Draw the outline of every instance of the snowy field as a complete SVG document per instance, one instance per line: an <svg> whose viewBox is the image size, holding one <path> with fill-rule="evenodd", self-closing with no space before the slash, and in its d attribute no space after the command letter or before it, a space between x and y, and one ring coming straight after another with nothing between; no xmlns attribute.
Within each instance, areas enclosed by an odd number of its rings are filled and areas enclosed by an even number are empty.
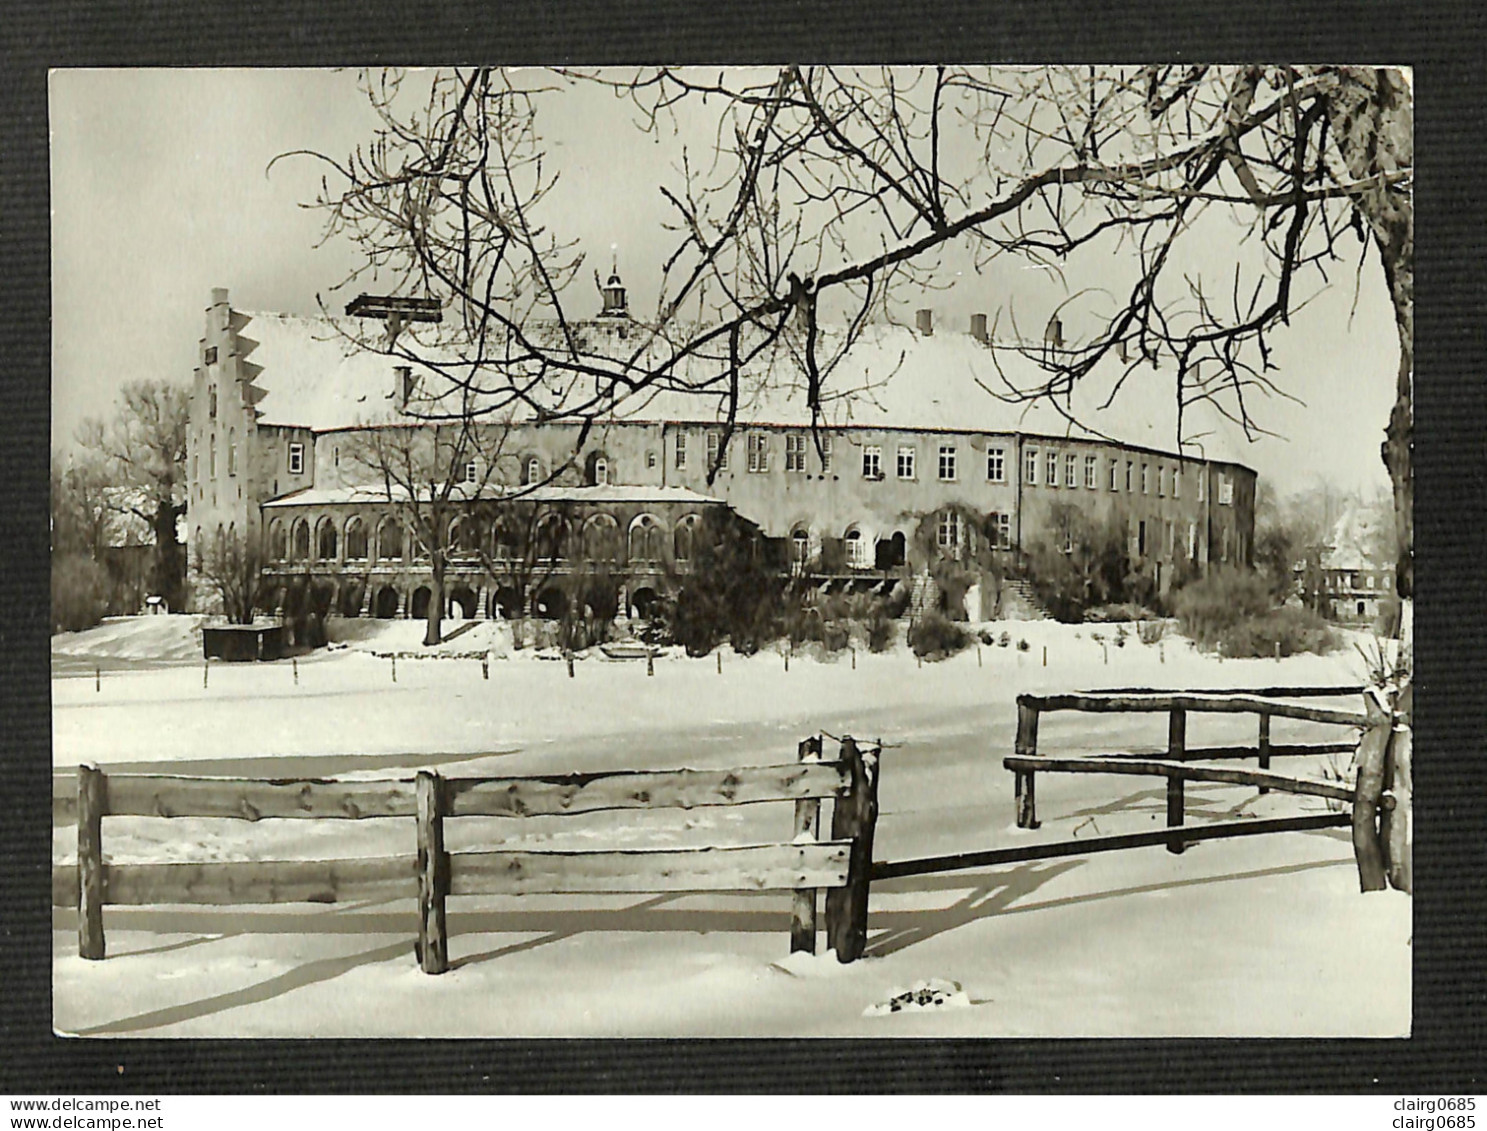
<svg viewBox="0 0 1487 1131"><path fill-rule="evenodd" d="M789 895L463 897L449 901L450 973L426 977L413 959L413 901L245 907L107 907L108 959L89 963L76 957L76 914L54 911L54 1024L60 1033L105 1036L1256 1035L1400 1036L1410 1030L1410 900L1393 892L1360 896L1346 829L1197 843L1177 857L1158 847L879 882L872 887L867 958L852 965L788 954ZM1362 683L1358 654L1220 663L1177 639L1113 648L1114 625L998 624L1015 642L920 666L906 650L820 659L769 652L751 658L658 656L652 678L643 661L608 661L596 652L567 667L511 646L496 625L459 625L442 658L418 658L421 624L332 621L339 648L273 664L211 665L205 689L193 617L119 620L53 640L54 762L60 773L89 760L107 769L254 776L406 776L422 765L465 774L733 766L791 761L800 738L816 732L884 740L875 858L889 860L1157 828L1166 813L1162 779L1040 774L1038 831L1015 829L1011 777L1000 762L1012 749L1017 693L1119 686L1202 687ZM106 819L104 853L112 861L295 859L414 853L412 820L264 821ZM792 807L781 803L727 808L448 822L449 847L628 847L788 840ZM1041 753L1163 749L1166 717L1056 714L1042 720ZM1188 785L1188 823L1319 811L1326 802L1229 786ZM1189 744L1253 743L1253 717L1197 716L1189 719ZM891 1012L874 1009L900 991L931 982L950 986L940 1007ZM1273 741L1328 741L1350 731L1276 720ZM1275 769L1317 778L1334 769L1322 759L1278 759ZM54 830L54 860L75 858L75 829Z"/></svg>

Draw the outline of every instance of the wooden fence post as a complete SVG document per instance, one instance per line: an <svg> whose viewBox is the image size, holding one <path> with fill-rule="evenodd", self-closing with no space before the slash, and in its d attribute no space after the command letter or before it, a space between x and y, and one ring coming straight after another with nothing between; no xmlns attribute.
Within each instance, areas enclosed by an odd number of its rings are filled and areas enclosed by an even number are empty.
<svg viewBox="0 0 1487 1131"><path fill-rule="evenodd" d="M839 962L848 964L862 955L866 941L869 889L874 830L877 814L877 782L880 747L863 755L850 737L844 737L841 744L841 758L849 767L852 785L850 795L836 799L833 810L832 840L851 839L847 886L828 890L826 901L826 926L828 945L835 951Z"/></svg>
<svg viewBox="0 0 1487 1131"><path fill-rule="evenodd" d="M94 763L77 767L77 869L79 888L78 911L78 941L80 957L98 961L105 957L105 938L102 917L104 886L101 837L101 820L107 810L107 778Z"/></svg>
<svg viewBox="0 0 1487 1131"><path fill-rule="evenodd" d="M1258 769L1263 770L1269 770L1271 766L1271 716L1267 713L1262 712L1259 717L1258 752ZM1269 788L1265 786L1260 786L1258 792L1263 795L1269 792Z"/></svg>
<svg viewBox="0 0 1487 1131"><path fill-rule="evenodd" d="M417 953L421 969L430 975L444 973L448 965L445 901L449 886L449 859L444 849L443 826L443 783L435 772L419 770L416 777L418 898L419 926Z"/></svg>
<svg viewBox="0 0 1487 1131"><path fill-rule="evenodd" d="M1380 820L1380 838L1385 855L1388 883L1397 890L1412 893L1412 851L1409 825L1412 809L1412 730L1408 724L1396 720L1388 750L1385 799L1388 803Z"/></svg>
<svg viewBox="0 0 1487 1131"><path fill-rule="evenodd" d="M1383 791L1385 764L1393 720L1379 705L1374 694L1364 693L1369 722L1360 741L1357 754L1357 776L1352 815L1352 838L1361 891L1385 890L1387 884L1382 846L1380 842L1378 824L1378 810Z"/></svg>
<svg viewBox="0 0 1487 1131"><path fill-rule="evenodd" d="M810 954L816 954L817 916L817 893L815 888L800 888L793 891L790 953L804 951ZM794 819L794 839L797 844L815 840L815 828L819 807L819 799L809 798L796 801ZM821 736L812 736L799 743L798 756L800 761L817 760L822 750Z"/></svg>
<svg viewBox="0 0 1487 1131"><path fill-rule="evenodd" d="M1180 829L1184 822L1184 780L1176 774L1169 774L1167 778L1167 828L1172 829ZM1179 834L1168 839L1167 846L1168 853L1181 854L1185 851L1185 842Z"/></svg>
<svg viewBox="0 0 1487 1131"><path fill-rule="evenodd" d="M1185 754L1186 718L1186 709L1174 708L1170 711L1169 722L1168 759L1176 761L1183 761Z"/></svg>
<svg viewBox="0 0 1487 1131"><path fill-rule="evenodd" d="M1014 752L1021 757L1036 757L1039 714L1038 707L1027 703L1019 696L1018 703L1018 721ZM1034 775L1033 771L1016 771L1014 785L1017 804L1017 827L1035 829L1040 827L1036 817Z"/></svg>

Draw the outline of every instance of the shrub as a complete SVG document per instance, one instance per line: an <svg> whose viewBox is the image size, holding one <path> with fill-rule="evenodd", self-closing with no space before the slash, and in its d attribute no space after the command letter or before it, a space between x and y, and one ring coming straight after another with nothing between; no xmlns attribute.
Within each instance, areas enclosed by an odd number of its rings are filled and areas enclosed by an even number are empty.
<svg viewBox="0 0 1487 1131"><path fill-rule="evenodd" d="M1219 639L1223 655L1236 658L1269 657L1276 655L1288 656L1300 653L1324 653L1338 648L1338 637L1331 627L1314 611L1288 606L1270 610L1261 615L1245 619L1224 630Z"/></svg>
<svg viewBox="0 0 1487 1131"><path fill-rule="evenodd" d="M1030 650L1030 643L1024 638L1020 638L1017 642L1017 649L1022 652L1026 652Z"/></svg>
<svg viewBox="0 0 1487 1131"><path fill-rule="evenodd" d="M1325 652L1338 646L1336 634L1314 611L1292 607L1270 608L1271 589L1264 578L1251 571L1230 568L1217 570L1179 590L1174 602L1184 632L1201 647L1219 649L1223 655L1237 658L1252 657L1287 656L1302 652Z"/></svg>
<svg viewBox="0 0 1487 1131"><path fill-rule="evenodd" d="M51 576L51 605L52 631L79 631L97 625L106 613L111 583L106 569L86 554L68 553L54 559Z"/></svg>
<svg viewBox="0 0 1487 1131"><path fill-rule="evenodd" d="M997 639L998 646L1003 647L1008 647L1011 643L1011 637L1009 632L1004 630Z"/></svg>
<svg viewBox="0 0 1487 1131"><path fill-rule="evenodd" d="M682 577L674 599L661 605L656 615L665 635L683 646L689 655L703 656L724 639L729 638L735 651L748 656L778 635L787 604L781 580L767 569L756 546L753 532L727 517L708 514L696 531L691 570Z"/></svg>
<svg viewBox="0 0 1487 1131"><path fill-rule="evenodd" d="M940 613L928 612L916 620L909 628L908 643L917 656L934 660L943 659L956 653L968 646L972 638L966 629Z"/></svg>
<svg viewBox="0 0 1487 1131"><path fill-rule="evenodd" d="M1118 624L1114 640L1116 647L1123 648L1130 634L1124 624Z"/></svg>
<svg viewBox="0 0 1487 1131"><path fill-rule="evenodd" d="M1232 629L1244 621L1265 615L1270 609L1270 591L1263 578L1251 571L1234 568L1220 568L1212 571L1205 577L1192 582L1176 593L1174 604L1183 632L1202 648L1213 648Z"/></svg>
<svg viewBox="0 0 1487 1131"><path fill-rule="evenodd" d="M1150 645L1158 643L1163 637L1167 628L1167 622L1163 620L1144 620L1137 622L1138 638L1143 645Z"/></svg>

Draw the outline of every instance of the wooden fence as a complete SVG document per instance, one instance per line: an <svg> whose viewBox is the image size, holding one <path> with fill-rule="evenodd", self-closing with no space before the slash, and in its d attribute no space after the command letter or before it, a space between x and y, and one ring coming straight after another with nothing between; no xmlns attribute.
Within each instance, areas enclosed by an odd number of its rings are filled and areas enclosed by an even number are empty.
<svg viewBox="0 0 1487 1131"><path fill-rule="evenodd" d="M415 778L351 781L302 779L260 780L104 773L93 765L79 767L73 797L59 796L65 779L54 779L54 819L78 823L78 865L54 867L53 903L78 908L79 953L90 960L105 956L104 904L339 902L349 900L418 897L418 961L426 973L442 973L448 966L445 903L448 896L547 893L644 893L793 890L791 950L816 951L816 890L825 888L827 941L844 963L860 957L866 936L867 891L876 811L878 747L861 750L851 738L842 739L839 761L821 761L822 739L802 741L796 763L715 770L620 771L536 777L448 778L423 770ZM299 861L104 864L101 821L105 816L323 819L414 818L417 830L417 858L401 856ZM448 818L566 816L610 810L728 806L774 801L795 802L794 839L767 844L587 851L513 850L450 852L444 848L444 822ZM830 840L819 840L816 830L821 799L834 799Z"/></svg>
<svg viewBox="0 0 1487 1131"><path fill-rule="evenodd" d="M1271 687L1256 689L1203 689L1179 692L1132 688L1050 695L1019 695L1015 755L1004 759L1004 766L1013 771L1018 828L1038 828L1035 801L1036 774L1050 772L1164 776L1167 780L1167 821L1165 829L1041 844L1015 846L918 859L875 862L870 879L877 880L1161 845L1178 854L1191 842L1341 826L1356 823L1348 811L1280 818L1226 821L1186 828L1184 786L1187 781L1227 782L1354 803L1357 792L1340 784L1302 779L1269 772L1272 758L1352 751L1359 743L1272 744L1270 740L1270 718L1284 717L1365 727L1371 720L1366 713L1280 702L1282 698L1336 697L1363 693L1361 686L1339 687ZM1037 755L1038 720L1042 713L1056 710L1107 712L1166 712L1169 716L1168 750L1160 757L1125 752L1064 758ZM1190 749L1186 742L1186 716L1192 711L1259 714L1259 739L1255 747L1221 746ZM1257 758L1258 770L1191 765L1196 761Z"/></svg>
<svg viewBox="0 0 1487 1131"><path fill-rule="evenodd" d="M1184 783L1190 781L1253 785L1263 793L1270 790L1323 797L1352 804L1357 791L1336 783L1315 781L1270 773L1271 758L1353 751L1358 742L1272 744L1270 737L1270 719L1280 717L1365 728L1370 722L1368 712L1284 702L1282 698L1358 695L1363 687L1224 689L1171 692L1129 689L1049 695L1022 694L1018 698L1018 725L1013 756L1003 760L1013 772L1018 827L1037 828L1035 789L1038 772L1155 775L1167 778L1167 828L1182 828L1185 814ZM1043 712L1060 710L1091 712L1167 712L1169 719L1166 757L1158 758L1123 752L1074 758L1053 758L1037 755L1038 720ZM1188 712L1257 714L1260 720L1257 746L1188 747L1185 736ZM1352 823L1346 812L1309 817L1285 818L1265 822L1269 832ZM1256 758L1257 770L1187 765L1193 761ZM1170 852L1181 853L1192 834L1168 834L1166 842ZM1256 822L1229 822L1234 827Z"/></svg>

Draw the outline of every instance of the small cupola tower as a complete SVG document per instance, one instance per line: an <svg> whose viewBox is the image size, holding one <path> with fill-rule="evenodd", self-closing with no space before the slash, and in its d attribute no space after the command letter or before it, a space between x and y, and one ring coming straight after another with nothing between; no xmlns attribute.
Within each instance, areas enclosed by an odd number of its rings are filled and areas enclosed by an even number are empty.
<svg viewBox="0 0 1487 1131"><path fill-rule="evenodd" d="M629 319L626 291L617 270L617 262L612 262L611 273L607 282L600 287L602 298L602 307L599 317Z"/></svg>

